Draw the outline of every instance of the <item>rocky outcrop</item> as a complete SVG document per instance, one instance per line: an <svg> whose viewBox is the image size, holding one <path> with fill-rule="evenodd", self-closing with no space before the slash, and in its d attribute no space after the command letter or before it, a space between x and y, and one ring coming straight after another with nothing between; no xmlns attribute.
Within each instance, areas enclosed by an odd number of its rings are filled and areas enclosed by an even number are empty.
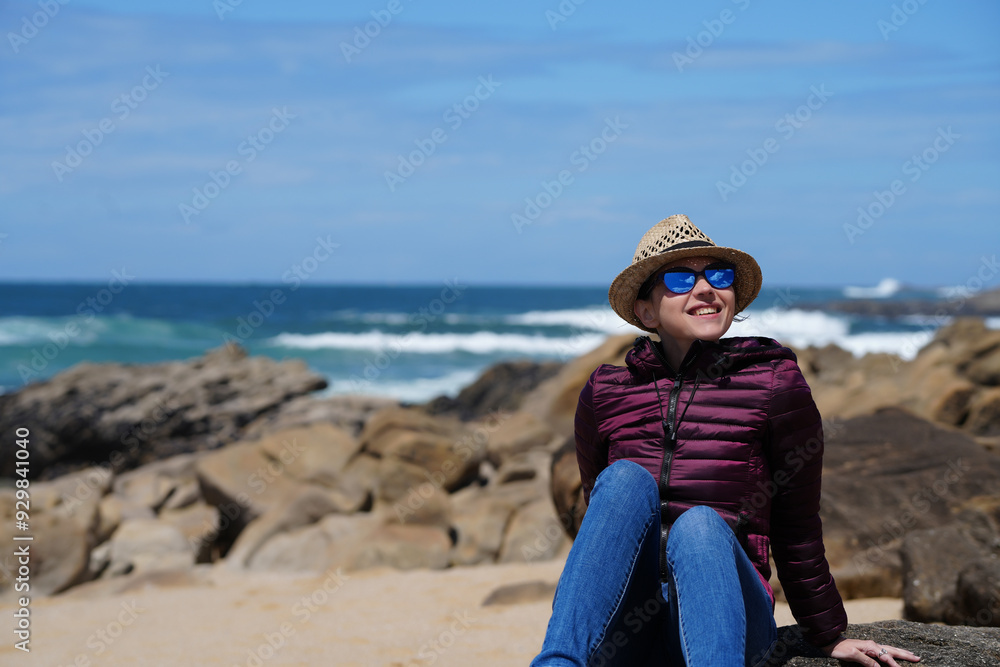
<svg viewBox="0 0 1000 667"><path fill-rule="evenodd" d="M115 365L86 381L77 368L50 381L52 387L69 387L60 409L76 416L45 417L59 429L32 425L33 434L64 433L71 423L87 436L81 449L44 436L37 442L50 454L49 475L78 461L96 433L111 432L152 396L191 398L189 406L146 425L141 456L117 467L110 462L49 482L32 482L32 520L37 532L32 589L55 594L87 581L144 580L198 570L197 563L222 563L237 570L315 572L373 567L432 568L541 560L564 554L585 512L572 432L577 397L588 376L599 363L622 364L635 336L625 334L570 362L545 367L522 361L490 371L458 402L405 407L383 399L305 396L309 373L248 392L253 409L225 387L298 370L267 360L258 362L221 350L193 362L140 369ZM803 351L800 359L818 400L828 412L823 508L827 550L838 584L847 597L906 594L910 616L953 623L983 623L997 587L999 457L968 437L989 438L996 426L995 359L1000 343L976 322L957 322L909 364L881 354L857 360L837 348ZM22 404L31 387L0 402L4 409ZM185 452L128 469L140 459L180 449ZM84 388L101 394L91 410L77 394ZM908 408L879 409L879 391ZM0 569L0 594L10 594L9 569ZM0 540L11 540L11 515L0 526ZM214 405L219 415L202 416L196 429L189 420ZM15 508L8 491L0 491L7 515ZM936 545L949 545L953 564L936 558L948 550Z"/></svg>
<svg viewBox="0 0 1000 667"><path fill-rule="evenodd" d="M0 432L13 433L17 427L30 429L32 446L32 473L42 480L95 464L110 462L116 473L180 453L216 448L241 437L244 427L292 398L324 388L327 381L312 372L299 360L278 362L265 357L248 357L240 347L225 346L192 360L142 366L123 364L80 364L48 380L33 383L16 392L0 396ZM12 477L14 464L13 439L0 440L0 477Z"/></svg>
<svg viewBox="0 0 1000 667"><path fill-rule="evenodd" d="M963 293L957 288L955 294L944 300L919 299L846 299L839 301L819 303L800 303L797 307L808 310L824 310L875 317L887 317L898 318L909 316L983 317L1000 316L1000 289L974 293L969 290Z"/></svg>
<svg viewBox="0 0 1000 667"><path fill-rule="evenodd" d="M573 434L573 422L580 391L596 367L602 363L624 365L625 355L631 348L636 336L629 334L610 337L598 347L566 363L556 375L542 383L524 398L521 410L537 417L548 424L558 435L569 436Z"/></svg>
<svg viewBox="0 0 1000 667"><path fill-rule="evenodd" d="M423 407L430 414L455 416L463 420L470 420L485 417L490 413L500 410L509 412L519 409L525 397L540 384L552 377L562 368L563 364L556 362L511 361L498 363L485 370L476 381L461 390L455 398L440 396Z"/></svg>
<svg viewBox="0 0 1000 667"><path fill-rule="evenodd" d="M960 319L938 330L930 343L922 348L912 361L906 362L892 355L874 354L857 359L848 353L833 346L820 349L810 348L798 351L799 364L813 391L818 407L825 418L846 418L870 413L882 407L902 406L926 419L962 429L988 446L1000 433L1000 331L987 329L981 319Z"/></svg>
<svg viewBox="0 0 1000 667"><path fill-rule="evenodd" d="M904 612L908 619L926 622L945 622L950 624L1000 627L1000 497L993 495L975 498L958 512L954 524L932 529L913 531L904 537L900 550L904 599Z"/></svg>
<svg viewBox="0 0 1000 667"><path fill-rule="evenodd" d="M900 665L925 665L939 667L991 667L1000 663L1000 629L929 625L904 621L884 621L875 623L848 626L846 636L875 642L909 650L922 659L918 664L899 661ZM838 667L845 663L827 657L803 640L799 626L784 626L779 629L779 640L767 665L771 667Z"/></svg>
<svg viewBox="0 0 1000 667"><path fill-rule="evenodd" d="M100 506L103 495L111 489L112 477L100 468L92 468L46 483L33 483L29 486L30 498L28 505L16 506L17 498L15 489L0 490L0 540L7 545L27 545L31 554L31 593L43 595L57 593L92 577L90 569L90 552L98 543L97 532L100 527ZM13 596L18 564L12 546L0 559L0 596ZM26 506L30 506L28 526L22 531L16 530L15 511ZM18 543L12 538L27 535L33 538L30 542Z"/></svg>
<svg viewBox="0 0 1000 667"><path fill-rule="evenodd" d="M982 512L973 509L980 498L995 495L1000 486L1000 458L955 429L937 426L897 407L841 422L833 419L826 426L822 510L825 546L840 589L847 597L898 596L903 592L899 549L905 537L911 532L955 526L958 520L970 526Z"/></svg>

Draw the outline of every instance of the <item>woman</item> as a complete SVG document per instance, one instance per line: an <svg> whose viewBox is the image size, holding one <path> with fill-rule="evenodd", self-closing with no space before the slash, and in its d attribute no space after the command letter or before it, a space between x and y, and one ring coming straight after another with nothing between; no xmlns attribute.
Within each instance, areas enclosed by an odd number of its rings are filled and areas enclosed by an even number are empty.
<svg viewBox="0 0 1000 667"><path fill-rule="evenodd" d="M920 659L909 651L843 637L847 616L824 555L819 509L823 437L821 419L792 352L767 338L723 338L735 316L756 298L762 282L757 262L743 251L717 246L682 214L660 221L642 237L631 265L617 276L608 292L612 308L626 321L660 337L660 344L640 336L626 358L627 367L601 365L581 392L576 417L577 454L588 509L559 582L543 649L532 665L695 665L711 667L765 664L777 640L768 548L773 552L784 593L806 639L833 657L873 667Z"/></svg>

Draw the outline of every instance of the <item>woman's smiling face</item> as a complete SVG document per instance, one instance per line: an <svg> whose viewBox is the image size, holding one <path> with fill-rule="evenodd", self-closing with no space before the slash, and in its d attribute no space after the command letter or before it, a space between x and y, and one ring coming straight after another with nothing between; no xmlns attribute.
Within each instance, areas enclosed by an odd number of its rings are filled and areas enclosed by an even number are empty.
<svg viewBox="0 0 1000 667"><path fill-rule="evenodd" d="M635 303L635 312L644 325L657 330L670 359L669 348L673 340L682 358L694 340L717 341L729 330L736 312L736 296L732 286L722 289L712 287L704 276L698 276L694 287L686 294L676 294L668 290L661 279L656 281L648 299L638 299ZM701 272L710 264L717 263L719 259L708 257L689 257L666 264L656 271L656 275L669 268L684 267ZM680 360L671 359L673 364Z"/></svg>

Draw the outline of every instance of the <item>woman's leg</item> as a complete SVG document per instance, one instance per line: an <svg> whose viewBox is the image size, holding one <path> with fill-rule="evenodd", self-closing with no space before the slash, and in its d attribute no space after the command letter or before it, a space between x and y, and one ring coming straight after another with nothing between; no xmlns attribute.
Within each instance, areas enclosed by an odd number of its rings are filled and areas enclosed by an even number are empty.
<svg viewBox="0 0 1000 667"><path fill-rule="evenodd" d="M659 598L657 560L659 534L659 503L656 481L644 468L631 461L618 461L604 470L597 478L587 511L559 581L542 650L532 663L532 667L551 666L599 667L606 665L632 665L630 656L643 651L663 605Z"/></svg>
<svg viewBox="0 0 1000 667"><path fill-rule="evenodd" d="M672 585L668 593L675 593L681 646L688 665L711 665L715 667L742 667L760 662L777 637L770 599L755 569L730 528L714 510L705 506L697 506L683 513L671 527L667 547L667 560L671 571Z"/></svg>

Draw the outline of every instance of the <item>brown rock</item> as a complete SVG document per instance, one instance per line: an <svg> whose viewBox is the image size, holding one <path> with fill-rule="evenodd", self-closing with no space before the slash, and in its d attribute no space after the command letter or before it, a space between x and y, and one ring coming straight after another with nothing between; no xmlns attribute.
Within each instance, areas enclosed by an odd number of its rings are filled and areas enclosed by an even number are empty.
<svg viewBox="0 0 1000 667"><path fill-rule="evenodd" d="M965 427L969 432L979 436L995 436L1000 435L1000 387L993 387L978 392L970 401L968 417Z"/></svg>
<svg viewBox="0 0 1000 667"><path fill-rule="evenodd" d="M551 454L543 450L532 450L509 457L497 470L494 485L505 485L513 482L534 481L537 485L539 497L547 492L549 485L549 470L551 463Z"/></svg>
<svg viewBox="0 0 1000 667"><path fill-rule="evenodd" d="M323 572L332 568L348 566L366 542L368 537L379 525L379 520L371 515L353 515L329 514L316 523L305 527L277 534L262 545L248 560L247 569L257 571L266 570L300 572Z"/></svg>
<svg viewBox="0 0 1000 667"><path fill-rule="evenodd" d="M161 509L179 486L196 480L195 463L197 457L193 454L183 454L153 462L119 475L114 480L113 491L126 505L143 506L157 512Z"/></svg>
<svg viewBox="0 0 1000 667"><path fill-rule="evenodd" d="M247 357L244 351L229 345L191 360L147 365L81 363L49 379L33 383L17 391L0 396L0 431L13 433L16 427L30 428L33 448L32 473L50 478L83 467L87 461L109 462L119 471L177 454L214 448L238 439L245 425L293 397L326 387L325 379L313 373L299 360L279 362L265 357ZM13 440L0 441L0 476L12 476L14 464Z"/></svg>
<svg viewBox="0 0 1000 667"><path fill-rule="evenodd" d="M28 531L18 531L15 524L16 512L24 509L25 505L18 506L17 488L0 490L0 541L6 545L19 545L13 537L29 535L34 538L30 543L31 561L31 594L46 595L58 593L90 577L90 551L98 542L97 532L100 524L99 505L102 496L110 487L114 476L105 468L90 468L64 477L52 482L31 482L29 488ZM15 594L13 586L18 566L11 547L0 558L0 596L11 596Z"/></svg>
<svg viewBox="0 0 1000 667"><path fill-rule="evenodd" d="M909 620L924 622L940 621L953 614L956 591L957 575L967 563L977 560L983 555L982 547L958 526L910 532L904 539L900 551L902 563L904 610L905 617Z"/></svg>
<svg viewBox="0 0 1000 667"><path fill-rule="evenodd" d="M456 535L456 543L452 551L451 562L456 565L470 565L495 562L503 545L504 535L511 518L517 509L539 498L538 486L530 482L513 482L484 488L468 487L452 495L453 509L452 525Z"/></svg>
<svg viewBox="0 0 1000 667"><path fill-rule="evenodd" d="M195 556L196 562L203 563L210 562L213 556L211 548L220 530L220 516L217 508L202 502L198 502L175 510L163 510L159 516L160 520L178 529L186 540Z"/></svg>
<svg viewBox="0 0 1000 667"><path fill-rule="evenodd" d="M847 371L855 365L855 358L851 353L833 344L829 344L821 348L811 347L797 351L798 363L803 373L810 385L821 382L826 383L839 383L845 379Z"/></svg>
<svg viewBox="0 0 1000 667"><path fill-rule="evenodd" d="M337 487L333 491L340 496L345 513L365 511L371 507L373 496L378 486L379 480L379 468L380 460L370 455L362 453L356 456L346 465L339 478Z"/></svg>
<svg viewBox="0 0 1000 667"><path fill-rule="evenodd" d="M110 540L110 562L103 576L116 576L133 572L141 573L159 570L183 569L194 565L195 555L181 531L171 525L161 521L145 519L134 519L123 522Z"/></svg>
<svg viewBox="0 0 1000 667"><path fill-rule="evenodd" d="M998 342L993 346L985 350L980 350L975 358L969 361L964 370L965 376L973 382L981 385L996 386L1000 385L1000 342ZM1000 337L993 336L999 341Z"/></svg>
<svg viewBox="0 0 1000 667"><path fill-rule="evenodd" d="M102 498L99 507L99 521L95 533L98 543L103 542L109 538L123 521L133 519L155 519L156 515L149 507L139 504L128 504L119 496L110 493Z"/></svg>
<svg viewBox="0 0 1000 667"><path fill-rule="evenodd" d="M530 581L521 583L502 586L491 592L483 602L482 606L521 604L545 601L552 601L557 584L543 581Z"/></svg>
<svg viewBox="0 0 1000 667"><path fill-rule="evenodd" d="M560 521L570 538L575 538L586 511L586 505L576 453L575 438L566 438L563 444L552 457L551 474L551 492L555 510Z"/></svg>
<svg viewBox="0 0 1000 667"><path fill-rule="evenodd" d="M391 500L384 500L375 505L374 511L388 522L392 523L437 526L447 530L451 522L451 497L442 487L436 486L422 476L422 471L403 495L397 496ZM399 464L404 467L409 464ZM396 492L386 491L391 494Z"/></svg>
<svg viewBox="0 0 1000 667"><path fill-rule="evenodd" d="M956 518L955 512L973 497L995 494L1000 485L1000 458L983 450L978 444L955 430L938 427L903 410L887 409L874 414L842 422L835 420L826 425L826 447L824 466L822 516L827 557L836 574L838 586L845 595L865 597L900 593L899 545L908 532L954 525Z"/></svg>
<svg viewBox="0 0 1000 667"><path fill-rule="evenodd" d="M929 415L936 421L940 423L955 426L959 426L966 421L969 413L970 401L976 392L976 386L964 379L954 379L938 391L938 395L929 399Z"/></svg>
<svg viewBox="0 0 1000 667"><path fill-rule="evenodd" d="M298 494L304 485L324 486L337 507L347 511L355 509L358 493L353 484L347 483L343 492L338 492L339 473L358 446L344 431L328 425L318 424L274 433L259 440L239 443L202 456L197 460L196 469L203 495L207 502L219 508L240 528L271 509L288 502Z"/></svg>
<svg viewBox="0 0 1000 667"><path fill-rule="evenodd" d="M848 637L904 648L920 656L921 662L915 664L939 667L992 667L1000 662L1000 630L989 628L949 627L901 621L881 621L876 623L849 625L844 634ZM845 663L825 656L817 648L810 645L802 638L802 632L798 625L778 627L778 640L770 660L766 663L768 667L842 667ZM901 661L899 665L912 665Z"/></svg>
<svg viewBox="0 0 1000 667"><path fill-rule="evenodd" d="M446 568L449 563L449 554L452 544L447 533L441 529L427 526L405 525L386 525L377 529L369 535L351 562L351 569L361 569L384 566L405 570L421 568L436 569Z"/></svg>
<svg viewBox="0 0 1000 667"><path fill-rule="evenodd" d="M444 417L434 417L419 409L390 407L377 411L369 419L359 438L362 449L377 456L383 456L386 443L382 440L387 436L397 431L425 433L450 438L462 430L461 424L456 420Z"/></svg>
<svg viewBox="0 0 1000 667"><path fill-rule="evenodd" d="M295 427L266 435L257 441L262 452L274 462L284 464L286 473L303 482L314 483L330 488L335 488L340 474L347 463L360 450L360 443L347 431L327 423L315 423L308 426Z"/></svg>
<svg viewBox="0 0 1000 667"><path fill-rule="evenodd" d="M276 535L312 524L326 515L337 511L338 507L325 490L312 484L299 488L297 492L254 520L242 531L226 557L226 563L232 567L241 568L245 567L253 556L265 543Z"/></svg>
<svg viewBox="0 0 1000 667"><path fill-rule="evenodd" d="M549 450L554 439L555 435L550 426L532 414L524 412L516 412L508 415L506 419L499 421L493 433L489 434L486 446L486 458L498 469L507 458L536 449Z"/></svg>
<svg viewBox="0 0 1000 667"><path fill-rule="evenodd" d="M531 562L554 558L568 541L564 530L555 512L551 499L546 497L532 502L519 509L514 515L506 532L503 545L497 561L503 563L514 562Z"/></svg>
<svg viewBox="0 0 1000 667"><path fill-rule="evenodd" d="M380 410L392 407L399 407L399 402L388 398L365 395L343 395L323 397L308 395L293 398L281 404L275 411L266 413L248 425L242 436L247 439L255 439L274 432L296 427L305 427L318 423L330 424L346 431L353 437L357 438L371 415Z"/></svg>
<svg viewBox="0 0 1000 667"><path fill-rule="evenodd" d="M209 504L220 508L239 529L274 506L282 499L292 494L296 485L293 481L280 474L271 475L266 465L273 462L266 457L255 442L234 444L199 458L196 468L202 495Z"/></svg>
<svg viewBox="0 0 1000 667"><path fill-rule="evenodd" d="M445 414L457 416L464 421L484 417L495 411L514 411L519 409L525 396L546 380L552 377L562 368L563 364L558 362L510 361L495 364L482 373L474 383L462 389L456 398L441 396L428 403L423 409L432 414Z"/></svg>
<svg viewBox="0 0 1000 667"><path fill-rule="evenodd" d="M378 486L376 492L377 498L381 501L392 503L405 499L413 493L419 493L422 486L436 490L442 487L436 485L425 469L415 464L392 457L380 459L378 466Z"/></svg>
<svg viewBox="0 0 1000 667"><path fill-rule="evenodd" d="M176 510L184 508L196 503L201 500L201 491L196 476L179 484L165 502L162 507L163 510Z"/></svg>
<svg viewBox="0 0 1000 667"><path fill-rule="evenodd" d="M566 436L573 434L573 422L580 392L591 374L602 363L624 365L625 354L631 349L635 337L634 333L610 337L598 347L568 362L556 375L542 383L524 398L521 409L537 417L550 425L556 434Z"/></svg>
<svg viewBox="0 0 1000 667"><path fill-rule="evenodd" d="M397 430L386 434L379 441L384 462L394 459L413 465L425 472L434 482L449 491L453 491L471 482L477 475L481 454L453 439L422 432Z"/></svg>
<svg viewBox="0 0 1000 667"><path fill-rule="evenodd" d="M1000 557L995 553L990 556L985 557L966 565L959 575L956 588L954 616L948 621L960 625L1000 627Z"/></svg>

